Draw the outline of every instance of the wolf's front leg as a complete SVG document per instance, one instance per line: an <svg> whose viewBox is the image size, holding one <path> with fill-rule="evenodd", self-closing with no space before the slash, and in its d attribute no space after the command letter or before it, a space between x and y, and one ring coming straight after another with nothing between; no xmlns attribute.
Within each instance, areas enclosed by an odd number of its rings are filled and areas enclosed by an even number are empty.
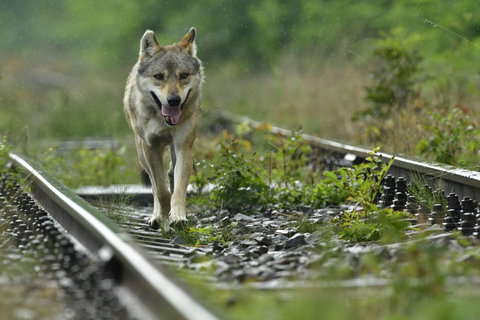
<svg viewBox="0 0 480 320"><path fill-rule="evenodd" d="M161 225L167 232L169 228L169 224L167 214L170 210L170 196L162 200L161 194L154 189L152 183L152 188L154 199L154 207L153 212L149 220L149 224L151 228L158 229Z"/></svg>
<svg viewBox="0 0 480 320"><path fill-rule="evenodd" d="M174 189L171 200L171 208L169 218L170 222L184 221L187 220L186 203L186 192L193 166L191 144L180 148L176 147L175 149L176 159L174 170Z"/></svg>
<svg viewBox="0 0 480 320"><path fill-rule="evenodd" d="M153 213L149 221L149 225L154 228L158 228L162 223L164 228L168 228L168 214L170 211L170 203L171 197L166 185L164 176L165 176L163 161L163 147L151 147L144 143L142 145L143 158L145 163L148 168L147 172L148 172L152 185L152 189L154 200L154 206Z"/></svg>

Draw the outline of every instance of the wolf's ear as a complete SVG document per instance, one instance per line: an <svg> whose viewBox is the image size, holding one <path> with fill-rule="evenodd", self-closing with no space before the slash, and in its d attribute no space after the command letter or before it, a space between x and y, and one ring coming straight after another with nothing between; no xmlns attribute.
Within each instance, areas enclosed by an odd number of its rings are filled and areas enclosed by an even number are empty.
<svg viewBox="0 0 480 320"><path fill-rule="evenodd" d="M150 30L146 30L146 31L142 37L140 43L140 50L139 54L141 58L146 57L150 57L152 56L161 49L159 44L158 43L156 38L154 32Z"/></svg>
<svg viewBox="0 0 480 320"><path fill-rule="evenodd" d="M180 47L185 48L190 55L195 56L196 56L196 46L194 41L196 34L196 29L192 27L187 34L185 34L181 40L177 43Z"/></svg>

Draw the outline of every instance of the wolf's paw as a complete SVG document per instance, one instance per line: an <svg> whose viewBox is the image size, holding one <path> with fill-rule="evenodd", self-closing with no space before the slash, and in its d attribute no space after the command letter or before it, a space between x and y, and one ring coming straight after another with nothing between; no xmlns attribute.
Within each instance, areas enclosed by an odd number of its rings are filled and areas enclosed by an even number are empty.
<svg viewBox="0 0 480 320"><path fill-rule="evenodd" d="M153 216L149 219L148 224L150 227L151 228L156 230L162 228L164 229L167 228L169 223L164 219L151 215Z"/></svg>
<svg viewBox="0 0 480 320"><path fill-rule="evenodd" d="M156 230L160 228L160 223L159 219L156 218L158 217L153 216L149 219L148 224L152 229Z"/></svg>
<svg viewBox="0 0 480 320"><path fill-rule="evenodd" d="M160 230L166 233L167 233L171 231L170 224L168 221L165 221L154 216L152 216L149 220L148 224L151 229L157 230L162 229Z"/></svg>
<svg viewBox="0 0 480 320"><path fill-rule="evenodd" d="M172 208L169 215L169 220L170 224L177 222L183 221L187 221L187 219L186 210L184 206L172 206Z"/></svg>

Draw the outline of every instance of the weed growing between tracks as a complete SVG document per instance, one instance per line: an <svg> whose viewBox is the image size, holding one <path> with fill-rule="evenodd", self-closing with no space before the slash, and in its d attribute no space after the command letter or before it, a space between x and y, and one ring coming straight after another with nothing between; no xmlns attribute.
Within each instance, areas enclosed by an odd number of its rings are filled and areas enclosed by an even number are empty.
<svg viewBox="0 0 480 320"><path fill-rule="evenodd" d="M309 162L310 146L300 140L299 136L294 136L286 139L270 135L261 128L257 130L246 128L243 123L236 130L242 134L231 135L225 132L218 139L224 143L218 143L219 147L213 147L214 151L207 151L197 157L207 159L196 164L196 169L192 182L201 187L210 184L216 185L209 195L201 195L196 199L201 203L208 203L213 207L226 209L233 212L246 212L264 209L298 210L307 207L322 207L343 202L349 195L344 189L346 181L339 179L336 172L325 172L324 176L314 170L313 166ZM211 158L210 153L222 155ZM199 150L212 150L202 146ZM214 141L210 147L215 146L218 141Z"/></svg>
<svg viewBox="0 0 480 320"><path fill-rule="evenodd" d="M123 223L129 219L130 214L133 209L129 206L132 202L133 196L123 192L117 195L107 197L109 198L104 198L100 197L95 202L95 206L99 208L108 216L118 224Z"/></svg>
<svg viewBox="0 0 480 320"><path fill-rule="evenodd" d="M5 183L9 184L15 181L21 181L20 175L16 172L7 167L8 162L10 161L9 154L12 148L7 142L7 136L1 137L0 135L0 178L6 178ZM28 181L23 181L24 186L28 188Z"/></svg>
<svg viewBox="0 0 480 320"><path fill-rule="evenodd" d="M416 200L416 202L420 205L426 210L431 212L434 208L434 204L440 204L444 210L446 210L447 202L444 194L442 193L432 191L432 187L430 185L420 174L416 173L410 173L410 180L411 182L408 186L408 190L409 194L413 196ZM435 190L440 190L437 185Z"/></svg>
<svg viewBox="0 0 480 320"><path fill-rule="evenodd" d="M0 137L0 177L1 177L7 174L11 174L10 170L7 169L6 166L9 161L9 153L11 149L11 148L7 143L7 138L5 137Z"/></svg>
<svg viewBox="0 0 480 320"><path fill-rule="evenodd" d="M302 142L298 134L288 138L280 138L264 132L263 127L256 131L242 123L237 127L235 136L224 133L222 137L226 142L220 144L220 157L214 158L212 162L197 163L196 175L192 180L202 186L212 183L216 187L208 194L200 194L195 197L196 202L210 207L225 209L233 213L241 212L247 214L259 211L277 211L291 215L299 230L312 230L317 228L315 224L290 212L303 211L310 211L343 203L356 203L353 211L345 213L335 221L341 238L353 242L378 240L382 238L386 241L395 241L406 229L409 223L402 223L408 214L395 212L391 209L379 208L376 204L376 199L381 187L381 183L393 162L393 158L385 164L374 152L364 163L331 171L319 173L314 170L308 157L312 148ZM253 144L257 149L252 150Z"/></svg>

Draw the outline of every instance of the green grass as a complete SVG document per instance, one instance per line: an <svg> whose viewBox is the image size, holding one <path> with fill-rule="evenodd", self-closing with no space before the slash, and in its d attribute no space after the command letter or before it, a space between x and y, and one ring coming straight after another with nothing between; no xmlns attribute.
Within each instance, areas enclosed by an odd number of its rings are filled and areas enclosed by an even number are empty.
<svg viewBox="0 0 480 320"><path fill-rule="evenodd" d="M109 198L102 197L98 198L95 202L95 206L99 207L106 215L118 224L121 224L128 221L130 215L133 209L132 210L131 204L133 196L125 193L121 193Z"/></svg>
<svg viewBox="0 0 480 320"><path fill-rule="evenodd" d="M301 217L299 217L296 221L291 224L291 227L298 233L312 233L318 230L319 230L320 224L318 223L313 222L305 218Z"/></svg>

